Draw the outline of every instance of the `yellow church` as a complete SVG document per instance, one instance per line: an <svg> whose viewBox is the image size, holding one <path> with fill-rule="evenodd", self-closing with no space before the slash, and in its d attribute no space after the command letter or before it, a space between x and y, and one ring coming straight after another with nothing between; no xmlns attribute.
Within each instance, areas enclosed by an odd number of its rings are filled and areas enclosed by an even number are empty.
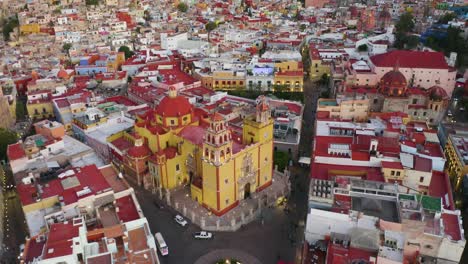
<svg viewBox="0 0 468 264"><path fill-rule="evenodd" d="M133 143L122 156L121 163L127 175L132 176L139 184L143 184L147 188L155 188L172 189L179 186L190 185L191 197L218 216L223 214L238 205L239 201L249 197L251 193L259 191L271 185L273 169L273 123L269 107L264 97L260 97L257 101L255 114L243 120L242 136L232 136L227 120L218 113L199 114L202 111L196 111L187 98L177 94L176 87L170 87L168 95L153 109L137 117L134 132L125 134L124 139Z"/></svg>

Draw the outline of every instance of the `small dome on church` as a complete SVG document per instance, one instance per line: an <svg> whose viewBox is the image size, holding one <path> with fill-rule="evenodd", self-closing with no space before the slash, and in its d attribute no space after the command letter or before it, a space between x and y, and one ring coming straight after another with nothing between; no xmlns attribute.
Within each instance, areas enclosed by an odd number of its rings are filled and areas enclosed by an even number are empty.
<svg viewBox="0 0 468 264"><path fill-rule="evenodd" d="M181 96L178 95L174 96L167 96L161 100L159 104L155 109L156 113L161 116L170 117L177 117L186 115L191 113L192 111L192 106L189 101L185 96Z"/></svg>
<svg viewBox="0 0 468 264"><path fill-rule="evenodd" d="M447 93L442 87L435 85L428 89L428 95L431 100L436 101L445 100L449 99L449 97Z"/></svg>

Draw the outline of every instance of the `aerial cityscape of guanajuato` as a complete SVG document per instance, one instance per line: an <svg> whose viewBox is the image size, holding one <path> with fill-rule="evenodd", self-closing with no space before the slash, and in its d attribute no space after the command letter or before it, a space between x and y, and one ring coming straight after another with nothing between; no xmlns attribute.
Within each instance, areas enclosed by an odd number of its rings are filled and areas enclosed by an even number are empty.
<svg viewBox="0 0 468 264"><path fill-rule="evenodd" d="M0 264L427 264L468 264L468 205L468 0L0 0L0 88Z"/></svg>

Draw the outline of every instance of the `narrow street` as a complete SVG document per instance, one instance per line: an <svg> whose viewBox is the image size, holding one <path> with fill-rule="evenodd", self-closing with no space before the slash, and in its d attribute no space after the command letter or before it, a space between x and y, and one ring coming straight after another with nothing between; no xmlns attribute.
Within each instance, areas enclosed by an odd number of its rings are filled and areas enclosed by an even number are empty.
<svg viewBox="0 0 468 264"><path fill-rule="evenodd" d="M307 79L304 83L304 102L305 106L303 116L303 123L301 135L300 152L302 156L310 157L312 148L312 141L313 137L315 120L317 105L317 101L320 95L321 91L320 87L317 83Z"/></svg>
<svg viewBox="0 0 468 264"><path fill-rule="evenodd" d="M19 246L24 243L27 234L25 220L20 201L15 188L10 186L14 185L13 179L10 172L6 171L4 175L0 175L1 179L1 184L3 199L3 204L2 208L3 212L2 216L3 228L2 254L0 259L0 263L16 263L19 252Z"/></svg>

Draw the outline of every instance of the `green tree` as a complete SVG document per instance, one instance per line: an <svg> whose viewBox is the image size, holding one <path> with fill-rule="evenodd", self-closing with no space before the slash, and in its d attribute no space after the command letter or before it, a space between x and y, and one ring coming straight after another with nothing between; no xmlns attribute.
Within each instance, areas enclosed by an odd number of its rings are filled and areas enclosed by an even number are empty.
<svg viewBox="0 0 468 264"><path fill-rule="evenodd" d="M413 49L417 47L419 43L419 37L415 35L407 35L405 39L405 49Z"/></svg>
<svg viewBox="0 0 468 264"><path fill-rule="evenodd" d="M19 26L19 23L17 15L16 15L12 17L5 21L5 19L2 24L3 24L3 28L2 31L5 42L10 40L10 33L14 31L15 28Z"/></svg>
<svg viewBox="0 0 468 264"><path fill-rule="evenodd" d="M65 43L64 45L63 43L62 50L67 53L68 57L70 57L70 53L69 52L72 47L72 44L70 43Z"/></svg>
<svg viewBox="0 0 468 264"><path fill-rule="evenodd" d="M7 148L7 146L10 144L14 144L17 140L17 134L9 130L3 129L5 128L0 128L0 160L6 160L7 158L6 154Z"/></svg>
<svg viewBox="0 0 468 264"><path fill-rule="evenodd" d="M86 5L90 6L88 5L99 5L99 0L86 0L85 4L86 2Z"/></svg>
<svg viewBox="0 0 468 264"><path fill-rule="evenodd" d="M413 31L415 25L413 16L410 12L406 12L400 16L399 20L395 26L396 27L396 31L399 32L407 33Z"/></svg>
<svg viewBox="0 0 468 264"><path fill-rule="evenodd" d="M25 105L21 100L17 100L16 105L16 119L19 120L25 120L27 115L27 111Z"/></svg>
<svg viewBox="0 0 468 264"><path fill-rule="evenodd" d="M358 48L357 48L359 52L367 52L368 50L368 46L365 44L361 44L363 45L358 46Z"/></svg>
<svg viewBox="0 0 468 264"><path fill-rule="evenodd" d="M399 49L403 49L409 41L411 41L407 36L408 34L414 30L414 25L415 27L413 15L409 12L405 12L405 13L401 15L399 21L395 24L396 29L396 33L395 35L396 37L394 46Z"/></svg>
<svg viewBox="0 0 468 264"><path fill-rule="evenodd" d="M273 158L274 160L274 165L276 165L278 166L278 170L282 172L288 165L290 158L288 154L288 153L281 151L275 151L274 154Z"/></svg>
<svg viewBox="0 0 468 264"><path fill-rule="evenodd" d="M187 4L182 2L178 4L177 9L181 12L185 12L183 13L187 12L188 8Z"/></svg>
<svg viewBox="0 0 468 264"><path fill-rule="evenodd" d="M211 21L209 22L205 25L205 28L208 33L208 42L210 39L210 35L211 31L212 31L217 28L217 24L214 22Z"/></svg>
<svg viewBox="0 0 468 264"><path fill-rule="evenodd" d="M457 17L455 13L447 13L439 19L437 23L440 24L448 24L449 21L451 21Z"/></svg>
<svg viewBox="0 0 468 264"><path fill-rule="evenodd" d="M122 46L117 50L120 52L124 52L125 54L125 58L127 59L133 56L134 54L134 52L130 50L130 48L126 46Z"/></svg>

